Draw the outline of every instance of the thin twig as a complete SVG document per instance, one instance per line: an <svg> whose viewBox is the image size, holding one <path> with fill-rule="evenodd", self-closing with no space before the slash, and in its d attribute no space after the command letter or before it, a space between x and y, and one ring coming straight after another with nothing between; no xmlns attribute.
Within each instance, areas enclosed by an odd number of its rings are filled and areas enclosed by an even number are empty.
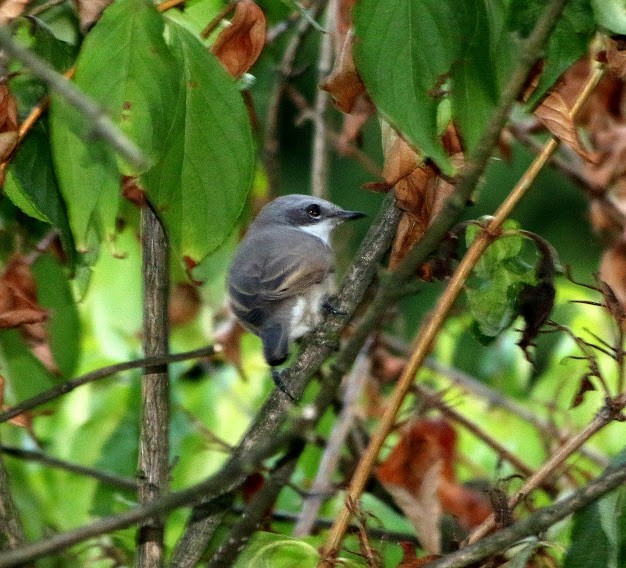
<svg viewBox="0 0 626 568"><path fill-rule="evenodd" d="M369 173L378 179L383 179L381 167L368 155L359 148L353 143L347 143L343 142L342 147L343 153L357 162ZM303 121L312 121L314 113L305 97L295 86L288 84L285 88L285 94L297 108L300 113L296 125ZM341 137L340 133L327 124L325 131L327 137L333 144L336 150Z"/></svg>
<svg viewBox="0 0 626 568"><path fill-rule="evenodd" d="M614 420L626 406L626 393L614 400L609 401L594 418L581 432L574 436L557 449L535 474L526 480L519 490L509 501L509 508L513 510L525 497L542 484L580 447L599 431ZM475 542L490 532L495 526L495 518L491 516L473 531L468 540L469 544Z"/></svg>
<svg viewBox="0 0 626 568"><path fill-rule="evenodd" d="M428 353L437 334L471 270L491 241L492 231L483 231L474 241L439 300L433 312L419 331L414 351L388 402L377 429L356 470L346 494L346 501L337 518L324 546L320 568L331 568L350 518L348 503L359 499L382 446L393 424L395 417L418 370ZM525 45L526 49L502 94L500 103L481 138L473 157L464 169L453 193L431 225L421 242L410 251L397 269L395 279L406 277L414 271L422 249L436 246L456 218L479 179L506 123L511 108L521 91L532 66L538 57L565 5L565 0L552 0L541 15ZM489 228L497 231L525 192L547 158L559 143L553 140L544 158L535 162L498 210Z"/></svg>
<svg viewBox="0 0 626 568"><path fill-rule="evenodd" d="M416 384L412 386L412 390L425 400L426 405L437 409L444 415L460 425L465 429L473 434L496 452L500 458L508 462L520 473L526 477L530 477L534 474L534 470L526 464L512 452L486 432L480 426L464 416L446 404L441 398L439 394L422 385Z"/></svg>
<svg viewBox="0 0 626 568"><path fill-rule="evenodd" d="M279 136L279 120L281 103L286 83L293 72L293 68L298 50L307 33L311 30L311 20L301 17L292 36L289 41L278 69L278 75L268 98L267 111L265 125L265 133L263 143L263 160L266 171L270 193L275 195L279 186L280 176L279 149L280 145ZM315 0L310 8L311 18L316 19L321 12L326 0Z"/></svg>
<svg viewBox="0 0 626 568"><path fill-rule="evenodd" d="M342 408L335 421L325 449L317 469L316 477L312 485L308 496L304 501L298 521L293 531L293 535L297 537L308 536L311 532L320 509L324 502L324 496L332 489L331 478L337 467L343 446L353 424L358 402L365 384L370 372L371 364L370 350L372 343L371 339L365 343L350 372L345 379L346 386L342 401Z"/></svg>
<svg viewBox="0 0 626 568"><path fill-rule="evenodd" d="M220 11L207 25L202 31L200 35L203 39L207 39L220 24L222 20L228 16L235 8L238 0L232 0L226 4Z"/></svg>
<svg viewBox="0 0 626 568"><path fill-rule="evenodd" d="M138 487L136 480L124 477L95 468L89 467L59 459L37 450L26 450L21 448L3 445L0 445L0 452L12 457L24 460L33 461L40 463L47 466L94 478L102 483L125 490L136 491Z"/></svg>
<svg viewBox="0 0 626 568"><path fill-rule="evenodd" d="M313 143L311 165L311 195L321 198L328 198L329 160L328 141L326 132L327 124L327 112L331 94L317 86L313 117ZM338 0L329 0L327 4L325 31L322 35L320 47L320 54L318 60L318 83L325 79L331 70L333 58L333 39L337 24L337 18Z"/></svg>
<svg viewBox="0 0 626 568"><path fill-rule="evenodd" d="M100 368L71 380L61 383L50 389L23 401L8 409L0 412L0 423L5 422L18 415L51 401L72 391L82 385L102 379L126 370L163 365L175 362L204 357L210 357L221 350L221 346L216 345L181 353L155 357L149 357L120 363Z"/></svg>
<svg viewBox="0 0 626 568"><path fill-rule="evenodd" d="M86 118L93 132L111 145L121 157L133 166L139 169L145 168L148 163L143 153L121 130L105 113L100 106L95 103L65 77L55 71L42 60L29 50L15 42L6 26L0 26L0 46L12 57L18 60L32 71L31 72L46 83L70 104L78 109Z"/></svg>
<svg viewBox="0 0 626 568"><path fill-rule="evenodd" d="M139 503L146 505L167 492L169 483L169 440L170 396L169 373L167 365L144 367L141 398L142 406L138 460L139 484ZM170 287L169 268L169 246L164 226L151 206L144 206L141 211L142 277L143 291L143 348L146 356L163 356L169 353L169 329L168 306ZM158 568L163 565L164 549L164 520L154 517L143 521L139 528L137 543L137 556L136 567L141 568Z"/></svg>
<svg viewBox="0 0 626 568"><path fill-rule="evenodd" d="M424 366L441 375L470 393L484 399L490 404L500 407L517 416L533 426L550 439L564 440L571 437L573 433L567 430L557 429L556 425L529 410L503 394L492 389L483 383L465 373L442 364L432 358L427 358ZM608 457L588 448L582 447L577 451L601 467L606 467L609 462Z"/></svg>

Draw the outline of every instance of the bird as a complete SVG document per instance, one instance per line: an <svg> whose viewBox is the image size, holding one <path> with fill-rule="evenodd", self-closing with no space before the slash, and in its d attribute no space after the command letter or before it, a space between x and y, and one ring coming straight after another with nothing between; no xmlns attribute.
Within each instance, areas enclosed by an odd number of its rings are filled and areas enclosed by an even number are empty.
<svg viewBox="0 0 626 568"><path fill-rule="evenodd" d="M261 338L265 361L272 367L272 378L280 390L290 398L294 399L275 368L287 360L291 343L309 332L320 322L324 309L338 314L329 301L334 289L334 276L335 260L330 244L330 234L338 224L366 216L362 212L345 210L326 200L308 195L292 194L279 197L266 204L249 227L235 254L229 270L227 283L230 307L235 316L245 329Z"/></svg>

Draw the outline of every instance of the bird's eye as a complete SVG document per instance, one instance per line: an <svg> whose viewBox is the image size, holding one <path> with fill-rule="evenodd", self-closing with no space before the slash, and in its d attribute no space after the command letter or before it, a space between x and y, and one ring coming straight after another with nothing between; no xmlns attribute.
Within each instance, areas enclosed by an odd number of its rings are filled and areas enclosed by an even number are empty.
<svg viewBox="0 0 626 568"><path fill-rule="evenodd" d="M306 211L309 216L314 218L318 218L321 215L320 206L316 204L311 204L307 206Z"/></svg>

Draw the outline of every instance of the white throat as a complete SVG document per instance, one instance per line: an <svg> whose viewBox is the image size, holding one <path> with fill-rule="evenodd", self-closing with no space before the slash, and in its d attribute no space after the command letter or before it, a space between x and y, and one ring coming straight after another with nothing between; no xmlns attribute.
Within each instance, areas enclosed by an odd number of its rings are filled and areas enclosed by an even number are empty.
<svg viewBox="0 0 626 568"><path fill-rule="evenodd" d="M338 223L337 219L330 218L313 224L300 226L297 228L322 240L326 245L330 246L330 235L332 230Z"/></svg>

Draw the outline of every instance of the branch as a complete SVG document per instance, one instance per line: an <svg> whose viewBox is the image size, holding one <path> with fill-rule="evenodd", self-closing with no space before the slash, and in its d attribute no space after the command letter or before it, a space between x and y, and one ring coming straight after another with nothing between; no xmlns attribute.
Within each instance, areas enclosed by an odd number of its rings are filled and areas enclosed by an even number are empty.
<svg viewBox="0 0 626 568"><path fill-rule="evenodd" d="M59 459L40 451L28 450L12 446L0 445L0 452L4 453L12 457L24 460L35 461L47 466L60 469L81 475L92 477L100 482L125 490L136 491L139 486L135 480L94 468L89 467Z"/></svg>
<svg viewBox="0 0 626 568"><path fill-rule="evenodd" d="M531 492L543 483L576 451L596 433L620 416L621 411L626 407L626 393L616 399L608 401L588 426L579 433L567 441L529 478L525 482L516 494L509 500L508 505L510 509L514 508ZM495 526L495 520L493 514L483 522L470 536L468 540L472 544L490 532Z"/></svg>
<svg viewBox="0 0 626 568"><path fill-rule="evenodd" d="M305 446L303 440L295 440L292 446L278 462L272 471L270 476L264 482L263 486L255 495L250 503L245 509L239 520L233 525L227 537L223 539L223 543L207 564L207 568L231 568L234 564L237 557L274 505L280 492L289 481L297 464L299 458Z"/></svg>
<svg viewBox="0 0 626 568"><path fill-rule="evenodd" d="M88 121L94 133L110 144L120 156L137 169L144 169L147 165L147 161L141 150L136 146L104 112L101 107L96 104L66 78L52 69L41 59L14 41L8 29L4 26L0 26L0 46L11 56L30 69L32 73L45 82L70 104L78 109Z"/></svg>
<svg viewBox="0 0 626 568"><path fill-rule="evenodd" d="M336 419L318 467L314 482L309 491L309 496L305 498L298 521L293 531L293 535L297 537L304 537L310 534L325 498L331 488L330 480L337 467L343 446L353 424L360 396L370 372L371 364L370 349L373 341L369 340L364 345L351 371L346 378L346 386L342 401L342 409Z"/></svg>
<svg viewBox="0 0 626 568"><path fill-rule="evenodd" d="M319 408L310 404L285 430L278 433L275 431L237 460L231 460L216 474L185 490L170 493L156 499L145 505L140 506L115 516L106 517L95 522L64 533L58 534L48 539L33 543L12 551L0 553L0 568L18 566L44 556L52 554L94 537L132 526L148 518L165 514L180 507L198 504L202 501L209 501L225 494L232 490L234 481L242 479L265 459L273 455L296 439L302 437L314 426L313 417L319 417Z"/></svg>
<svg viewBox="0 0 626 568"><path fill-rule="evenodd" d="M142 406L138 462L139 500L140 504L147 504L168 491L169 473L169 441L170 395L169 374L167 365L144 367L141 398ZM168 306L170 285L169 276L169 246L164 227L152 207L148 205L141 209L142 271L143 295L143 349L147 356L166 356L169 349L169 329ZM137 556L136 567L141 568L158 568L163 564L164 548L164 520L152 517L143 522L139 528L137 543Z"/></svg>
<svg viewBox="0 0 626 568"><path fill-rule="evenodd" d="M497 552L507 549L523 538L539 534L566 517L599 499L607 493L626 482L626 464L616 468L610 468L601 476L575 492L570 496L551 506L540 509L525 519L497 532L472 545L427 564L427 568L462 568L473 564Z"/></svg>
<svg viewBox="0 0 626 568"><path fill-rule="evenodd" d="M311 172L311 194L320 198L327 198L329 173L328 169L329 155L326 130L327 126L327 112L330 96L328 92L318 87L316 91L315 109L313 116L313 142ZM325 32L322 36L318 64L318 84L331 72L333 55L333 37L337 24L336 20L338 5L338 0L329 0L327 5Z"/></svg>
<svg viewBox="0 0 626 568"><path fill-rule="evenodd" d="M278 68L278 75L268 99L262 155L267 177L270 194L276 194L279 184L280 175L279 150L280 145L279 136L279 125L280 107L286 84L293 72L293 67L298 50L304 38L311 28L311 19L300 17L299 22L286 48L281 62ZM309 9L312 19L316 19L322 10L326 0L315 0Z"/></svg>
<svg viewBox="0 0 626 568"><path fill-rule="evenodd" d="M414 273L415 268L425 260L428 253L434 249L457 219L483 172L508 118L509 112L522 90L529 72L537 59L565 5L566 0L551 0L539 19L525 45L525 50L501 96L499 105L484 132L473 156L464 168L454 191L430 226L423 238L405 257L395 273L390 276L375 299L370 310L379 309L386 304L386 300ZM395 388L369 445L364 454L347 491L344 505L328 537L319 567L329 568L336 555L351 516L349 503L355 503L359 499L370 473L402 402L437 333L475 263L490 242L490 232L483 232L472 244L438 302L434 311L418 332L416 346L409 362ZM488 229L498 229L525 192L530 182L530 176L526 176L522 183L518 184L498 210ZM556 148L557 144L553 139L552 147Z"/></svg>
<svg viewBox="0 0 626 568"><path fill-rule="evenodd" d="M91 382L108 377L120 372L132 369L158 366L180 361L205 357L210 357L222 350L220 345L216 345L177 354L150 357L124 362L101 368L71 380L63 382L50 389L23 401L8 409L0 412L0 423L5 422L18 415L51 401L72 391L78 387Z"/></svg>

